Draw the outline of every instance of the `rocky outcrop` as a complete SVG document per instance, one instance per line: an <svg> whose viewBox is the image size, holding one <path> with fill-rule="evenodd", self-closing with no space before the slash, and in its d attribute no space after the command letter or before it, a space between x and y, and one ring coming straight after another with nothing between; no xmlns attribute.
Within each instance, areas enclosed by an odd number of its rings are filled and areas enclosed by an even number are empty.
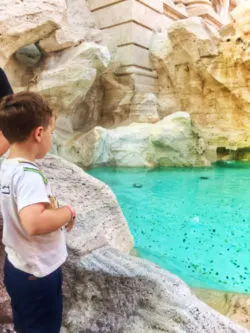
<svg viewBox="0 0 250 333"><path fill-rule="evenodd" d="M99 97L90 99L92 96L96 97L101 73L109 64L110 56L107 48L96 44L92 42L89 43L85 42L76 47L68 49L63 52L58 53L46 60L46 68L39 75L36 82L30 85L30 89L37 91L45 97L53 109L59 114L58 123L59 127L63 118L63 129L73 132L76 130L88 130L98 123L100 116L100 104L101 92Z"/></svg>
<svg viewBox="0 0 250 333"><path fill-rule="evenodd" d="M78 221L75 228L69 235L67 241L69 247L82 255L89 253L94 249L106 246L110 246L119 250L125 253L129 253L133 247L133 240L126 221L118 204L115 196L107 185L87 174L78 167L55 156L49 155L39 163L44 173L50 182L52 189L58 200L60 205L69 204L76 208Z"/></svg>
<svg viewBox="0 0 250 333"><path fill-rule="evenodd" d="M0 66L3 67L14 53L23 46L36 42L46 37L58 28L63 17L66 13L66 5L64 0L49 0L51 1L39 0L35 1L31 0L19 1L21 0L2 0L0 6Z"/></svg>
<svg viewBox="0 0 250 333"><path fill-rule="evenodd" d="M216 159L216 148L221 147L232 149L250 146L250 92L248 83L249 55L249 46L240 38L235 37L221 39L218 32L199 18L191 18L186 20L179 21L172 24L167 33L159 33L155 35L151 49L152 59L159 78L159 102L160 108L158 114L162 117L179 110L187 110L196 124L200 129L202 135L211 151L209 157L210 161Z"/></svg>
<svg viewBox="0 0 250 333"><path fill-rule="evenodd" d="M214 290L202 289L194 289L194 292L198 298L220 313L230 318L236 322L240 323L245 327L250 330L250 320L249 322L250 314L250 294L238 294Z"/></svg>
<svg viewBox="0 0 250 333"><path fill-rule="evenodd" d="M101 41L101 32L97 28L91 13L88 8L85 0L55 1L47 1L39 0L35 2L28 0L24 2L11 0L10 2L4 1L0 5L1 12L0 17L0 64L6 71L15 91L26 90L32 90L41 93L48 101L51 106L59 115L59 128L63 125L63 129L72 132L78 130L87 131L99 123L101 116L101 111L103 94L101 87L101 76L108 66L110 59L108 48L95 42Z"/></svg>
<svg viewBox="0 0 250 333"><path fill-rule="evenodd" d="M82 332L87 333L116 333L120 332L127 333L151 333L170 332L181 333L185 332L192 333L247 333L248 330L236 325L226 318L219 314L197 299L184 282L170 273L145 260L123 254L116 250L109 247L103 247L82 258L72 253L65 267L65 288L64 333Z"/></svg>
<svg viewBox="0 0 250 333"><path fill-rule="evenodd" d="M135 123L129 126L112 129L106 129L101 127L97 127L85 134L79 134L67 139L67 144L65 144L62 137L57 136L58 148L59 154L76 163L78 163L85 167L89 167L105 165L134 167L179 166L204 166L209 164L205 156L205 145L197 130L193 125L189 115L183 112L178 112L154 124L143 124Z"/></svg>
<svg viewBox="0 0 250 333"><path fill-rule="evenodd" d="M60 25L60 29L58 29L44 39L40 40L39 46L45 53L53 52L67 48L72 46L77 45L84 41L93 41L97 42L101 41L102 37L99 29L96 28L96 24L94 19L89 10L85 1L79 0L71 0L67 2L67 11Z"/></svg>
<svg viewBox="0 0 250 333"><path fill-rule="evenodd" d="M249 17L250 11L250 5L248 1L240 1L238 6L231 12L231 15L234 21L234 25L236 30L236 36L241 38L244 40L250 40L250 15Z"/></svg>
<svg viewBox="0 0 250 333"><path fill-rule="evenodd" d="M70 204L77 209L77 225L68 237L67 240L68 245L73 253L77 253L81 256L85 255L94 250L106 246L110 246L117 249L122 252L129 253L133 247L133 239L131 235L126 221L118 204L114 195L111 191L108 186L90 176L74 165L65 161L58 157L51 155L40 161L40 165L51 184L53 191L56 195L60 205ZM2 236L2 220L0 215L0 310L0 323L11 321L11 315L9 298L4 289L2 280L3 274L4 249L1 242Z"/></svg>

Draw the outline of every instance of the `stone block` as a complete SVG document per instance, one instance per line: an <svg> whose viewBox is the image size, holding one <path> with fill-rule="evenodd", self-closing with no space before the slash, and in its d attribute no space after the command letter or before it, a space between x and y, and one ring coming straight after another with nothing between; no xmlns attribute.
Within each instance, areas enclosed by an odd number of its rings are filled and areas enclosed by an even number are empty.
<svg viewBox="0 0 250 333"><path fill-rule="evenodd" d="M149 7L160 13L163 13L163 1L161 0L135 0L137 1L143 4L144 4Z"/></svg>
<svg viewBox="0 0 250 333"><path fill-rule="evenodd" d="M142 3L134 0L128 0L130 1L117 2L110 6L100 8L99 10L95 10L93 13L95 17L100 28L105 28L121 24L125 22L132 21L136 22L152 30L156 29L160 27L160 21L162 14L156 11Z"/></svg>
<svg viewBox="0 0 250 333"><path fill-rule="evenodd" d="M131 21L132 19L132 8L131 1L121 1L123 2L118 2L111 6L106 7L102 7L98 10L95 10L93 14L94 14L96 20L99 27L99 28L103 28L121 24L124 22Z"/></svg>
<svg viewBox="0 0 250 333"><path fill-rule="evenodd" d="M104 44L108 46L111 51L112 52L116 46L133 43L140 45L144 47L149 48L153 33L152 31L134 22L128 22L121 25L116 26L108 28L103 30L103 38Z"/></svg>
<svg viewBox="0 0 250 333"><path fill-rule="evenodd" d="M100 8L108 6L122 2L126 1L128 0L87 0L89 9L92 11L94 11Z"/></svg>
<svg viewBox="0 0 250 333"><path fill-rule="evenodd" d="M138 45L131 44L130 45L126 45L117 49L117 52L115 56L115 61L120 63L120 64L124 66L133 65L137 65L144 68L151 69L152 67L151 61L149 57L149 53L147 49L136 46Z"/></svg>

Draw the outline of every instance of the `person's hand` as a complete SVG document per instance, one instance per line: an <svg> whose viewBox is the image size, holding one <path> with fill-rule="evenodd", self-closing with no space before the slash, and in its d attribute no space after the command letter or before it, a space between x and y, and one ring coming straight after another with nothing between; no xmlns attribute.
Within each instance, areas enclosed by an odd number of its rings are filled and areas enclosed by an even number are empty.
<svg viewBox="0 0 250 333"><path fill-rule="evenodd" d="M76 215L75 209L71 206L65 206L70 210L71 214L71 219L69 223L65 226L67 232L70 232L74 226L75 225Z"/></svg>
<svg viewBox="0 0 250 333"><path fill-rule="evenodd" d="M74 226L75 224L75 219L72 219L65 227L67 232L70 232Z"/></svg>

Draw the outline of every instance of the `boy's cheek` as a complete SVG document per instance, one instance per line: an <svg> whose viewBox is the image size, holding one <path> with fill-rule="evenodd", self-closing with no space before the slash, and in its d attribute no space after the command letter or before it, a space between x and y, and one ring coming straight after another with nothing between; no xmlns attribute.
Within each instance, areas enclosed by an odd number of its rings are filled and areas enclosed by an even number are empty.
<svg viewBox="0 0 250 333"><path fill-rule="evenodd" d="M1 156L8 150L10 146L7 140L6 139L3 135L1 131L0 132L0 156Z"/></svg>

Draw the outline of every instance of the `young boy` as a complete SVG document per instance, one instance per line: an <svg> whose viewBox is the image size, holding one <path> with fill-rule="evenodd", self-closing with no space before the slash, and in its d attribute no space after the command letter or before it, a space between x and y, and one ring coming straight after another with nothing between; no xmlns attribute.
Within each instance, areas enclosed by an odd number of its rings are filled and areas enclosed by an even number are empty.
<svg viewBox="0 0 250 333"><path fill-rule="evenodd" d="M19 333L59 333L62 319L62 279L61 266L66 259L67 253L63 228L65 226L67 231L71 230L74 224L75 212L71 205L57 209L47 180L36 165L35 160L44 157L51 147L55 119L52 111L42 97L37 94L29 92L24 92L4 97L0 105L0 129L10 144L10 150L7 158L2 162L0 178L1 186L1 210L3 218L3 242L7 255L4 270L4 282L11 299L15 331Z"/></svg>

